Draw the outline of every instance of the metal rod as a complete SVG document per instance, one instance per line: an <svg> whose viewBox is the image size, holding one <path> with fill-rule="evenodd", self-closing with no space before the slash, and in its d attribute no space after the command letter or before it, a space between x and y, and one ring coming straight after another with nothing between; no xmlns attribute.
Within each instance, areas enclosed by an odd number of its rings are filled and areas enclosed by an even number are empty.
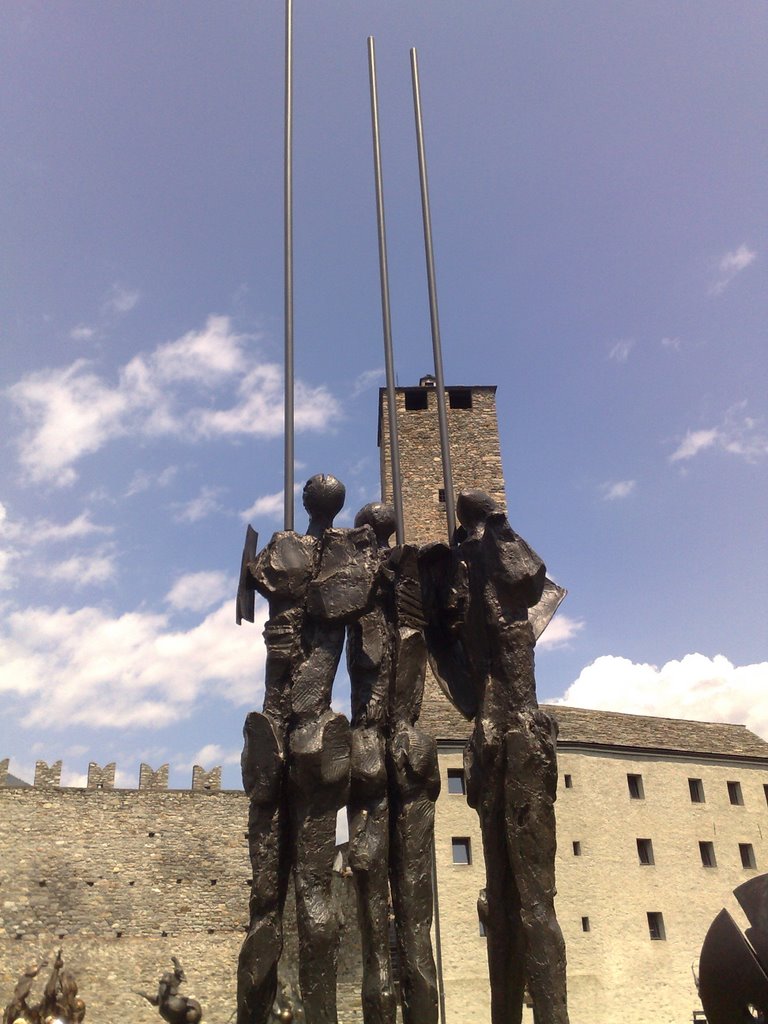
<svg viewBox="0 0 768 1024"><path fill-rule="evenodd" d="M284 328L285 332L284 387L284 530L293 530L294 526L294 334L293 311L293 207L292 184L292 117L293 113L292 54L292 0L286 0L285 11L285 115L284 138Z"/></svg>
<svg viewBox="0 0 768 1024"><path fill-rule="evenodd" d="M382 316L385 358L386 380L393 502L396 522L396 538L398 545L403 544L405 539L397 416L388 275L387 252L382 177L374 37L368 37L368 53L372 130L377 216Z"/></svg>
<svg viewBox="0 0 768 1024"><path fill-rule="evenodd" d="M447 524L449 543L452 543L456 526L454 490L446 408L434 261L427 175L422 118L417 55L416 48L411 48L410 53L414 108L421 189L422 209L432 337L437 398L438 414Z"/></svg>

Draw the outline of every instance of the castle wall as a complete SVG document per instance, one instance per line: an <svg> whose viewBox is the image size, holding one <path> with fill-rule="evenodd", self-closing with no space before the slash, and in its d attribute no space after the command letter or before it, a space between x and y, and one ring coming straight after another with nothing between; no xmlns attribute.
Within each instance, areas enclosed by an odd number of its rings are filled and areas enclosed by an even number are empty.
<svg viewBox="0 0 768 1024"><path fill-rule="evenodd" d="M189 980L181 991L201 1000L208 1020L225 1024L235 1009L237 958L247 924L251 873L246 841L247 799L244 792L83 789L38 786L26 788L0 787L0 992L7 1000L25 964L48 958L62 945L67 966L75 972L88 1008L88 1020L105 1024L128 1018L134 1024L158 1021L157 1011L132 993L137 989L155 993L159 974L171 968L170 955L179 956ZM351 881L338 877L344 916L339 977L348 1002L359 1002L359 949ZM297 952L292 898L286 910L285 976L294 977ZM341 1014L342 1023L357 1018Z"/></svg>

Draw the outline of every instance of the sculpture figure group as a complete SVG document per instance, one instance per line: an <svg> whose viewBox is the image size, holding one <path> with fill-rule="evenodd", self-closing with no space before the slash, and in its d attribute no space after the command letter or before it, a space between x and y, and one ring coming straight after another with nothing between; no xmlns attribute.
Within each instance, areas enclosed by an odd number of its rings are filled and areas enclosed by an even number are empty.
<svg viewBox="0 0 768 1024"><path fill-rule="evenodd" d="M85 1003L78 995L78 984L72 972L64 968L61 948L56 955L51 973L43 991L42 999L36 1004L30 1005L30 998L35 978L43 968L47 966L46 962L28 967L18 980L11 1001L5 1009L3 1016L3 1024L45 1024L56 1021L66 1024L79 1024L84 1020L86 1011Z"/></svg>
<svg viewBox="0 0 768 1024"><path fill-rule="evenodd" d="M310 518L306 535L281 531L257 554L253 535L245 556L240 591L256 591L268 600L264 711L249 713L244 727L243 780L249 799L249 847L253 871L249 927L238 965L238 1024L267 1024L275 998L282 945L282 918L290 875L294 876L299 946L299 979L307 1024L336 1024L336 965L340 923L331 892L337 811L347 804L350 864L356 888L363 954L363 1009L365 1024L396 1024L397 1001L389 950L390 907L394 912L403 1024L438 1024L438 990L431 944L434 806L440 787L435 740L418 726L428 660L450 697L476 723L466 755L468 798L480 815L487 869L487 923L493 1024L520 1021L525 983L535 1002L538 1024L567 1024L564 944L554 913L554 810L556 771L553 724L537 706L533 668L534 637L527 611L541 599L545 567L483 492L463 492L456 507L462 527L452 545L389 545L395 526L393 509L377 502L363 507L350 530L332 527L344 501L344 487L332 476L315 476L304 487L304 504ZM332 690L346 635L352 724L331 708Z"/></svg>

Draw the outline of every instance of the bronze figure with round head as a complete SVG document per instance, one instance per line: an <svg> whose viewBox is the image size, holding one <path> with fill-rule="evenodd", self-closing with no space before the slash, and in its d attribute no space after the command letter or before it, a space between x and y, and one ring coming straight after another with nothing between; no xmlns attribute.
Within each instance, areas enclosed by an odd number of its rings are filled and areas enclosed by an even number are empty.
<svg viewBox="0 0 768 1024"><path fill-rule="evenodd" d="M329 474L316 474L307 481L303 490L303 504L310 518L307 534L313 537L319 538L325 530L332 526L334 518L341 510L344 504L346 492L343 484L336 478Z"/></svg>
<svg viewBox="0 0 768 1024"><path fill-rule="evenodd" d="M500 510L494 499L484 491L476 489L471 489L460 492L457 502L457 518L466 531L469 538L480 533L489 515Z"/></svg>
<svg viewBox="0 0 768 1024"><path fill-rule="evenodd" d="M367 525L371 526L376 536L377 542L380 548L388 548L390 539L395 532L396 526L396 520L394 506L379 502L372 502L362 507L358 512L354 521L355 528Z"/></svg>

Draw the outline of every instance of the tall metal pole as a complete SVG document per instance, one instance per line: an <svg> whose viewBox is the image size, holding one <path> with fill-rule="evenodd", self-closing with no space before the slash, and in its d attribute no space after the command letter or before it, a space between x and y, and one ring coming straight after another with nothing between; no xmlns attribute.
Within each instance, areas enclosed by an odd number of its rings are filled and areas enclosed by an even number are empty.
<svg viewBox="0 0 768 1024"><path fill-rule="evenodd" d="M385 359L392 488L396 522L396 539L398 544L403 544L405 539L397 417L389 292L387 254L381 161L374 37L368 37L368 55L374 164L376 195L381 297Z"/></svg>
<svg viewBox="0 0 768 1024"><path fill-rule="evenodd" d="M452 542L456 526L454 490L447 419L437 298L425 150L424 143L417 55L416 48L411 48L410 53L414 108L420 176L423 222L428 285L439 425L447 526L450 544Z"/></svg>
<svg viewBox="0 0 768 1024"><path fill-rule="evenodd" d="M293 93L292 76L292 0L286 0L285 11L285 113L284 136L284 328L285 332L284 355L284 530L293 530L294 526L294 338L293 309L293 249L292 138Z"/></svg>

